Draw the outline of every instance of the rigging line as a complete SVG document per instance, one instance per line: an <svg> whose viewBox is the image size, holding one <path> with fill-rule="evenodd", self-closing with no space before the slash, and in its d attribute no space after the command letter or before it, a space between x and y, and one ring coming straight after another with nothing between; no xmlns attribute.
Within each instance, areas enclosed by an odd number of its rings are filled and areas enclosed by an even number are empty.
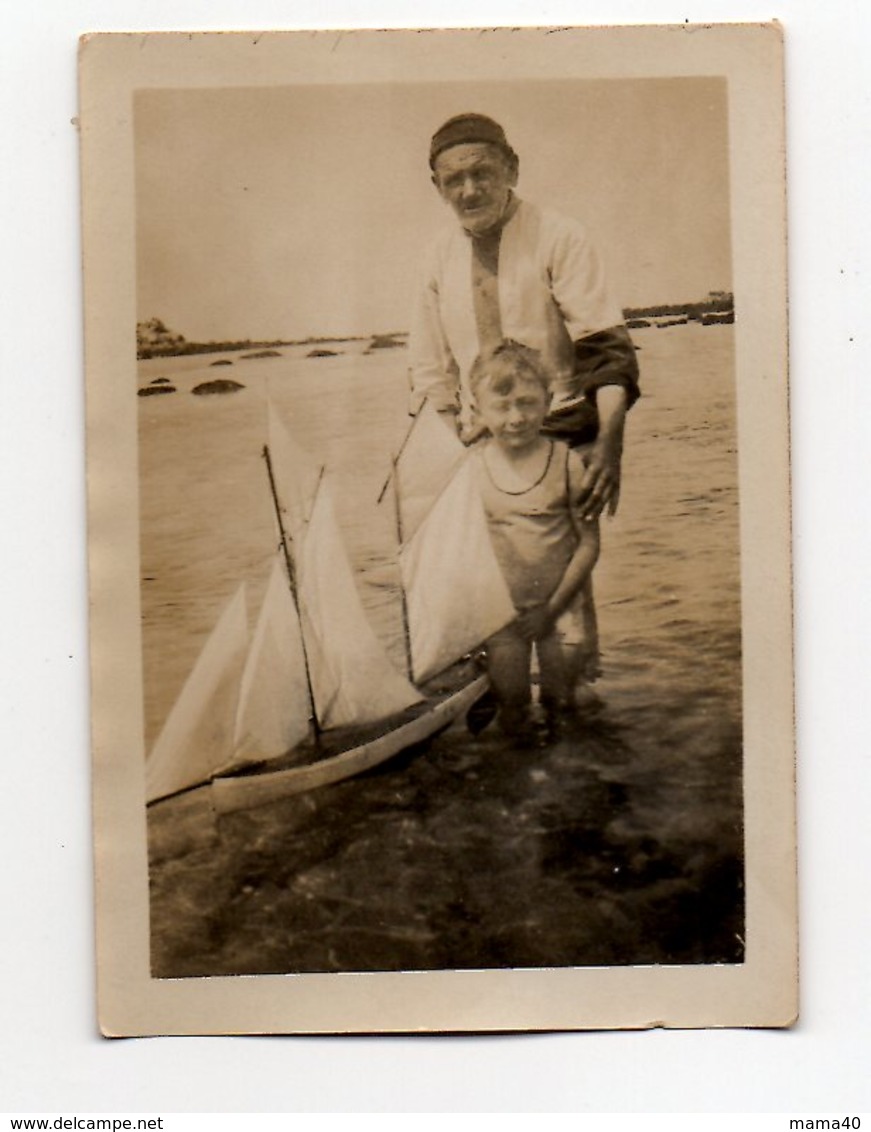
<svg viewBox="0 0 871 1132"><path fill-rule="evenodd" d="M271 458L268 445L264 445L262 452L266 465L276 518L279 527L280 541L283 550L289 585L300 627L300 635L307 688L312 710L311 718L313 738L317 745L323 730L318 719L317 710L305 637L303 621L300 610L300 605L295 568L289 545L290 538L284 527ZM322 464L314 494L320 484L324 469Z"/></svg>
<svg viewBox="0 0 871 1132"><path fill-rule="evenodd" d="M305 522L310 522L312 514L314 513L314 508L318 492L325 475L325 466L323 463L320 467L317 480L315 486L311 499L311 506Z"/></svg>
<svg viewBox="0 0 871 1132"><path fill-rule="evenodd" d="M419 418L427 402L428 398L425 395L417 412L414 416L392 461L392 469L389 473L383 485L376 501L376 504L381 504L396 470L397 464L406 447Z"/></svg>

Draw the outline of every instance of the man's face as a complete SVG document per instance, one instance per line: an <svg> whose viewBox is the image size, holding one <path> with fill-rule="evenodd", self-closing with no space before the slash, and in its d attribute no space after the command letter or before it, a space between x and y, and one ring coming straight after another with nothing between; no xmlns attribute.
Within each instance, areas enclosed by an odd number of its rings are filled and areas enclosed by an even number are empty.
<svg viewBox="0 0 871 1132"><path fill-rule="evenodd" d="M464 229L472 236L482 236L499 224L508 205L511 190L517 183L517 170L498 146L487 143L463 143L450 148L437 157L432 180L443 199L452 207Z"/></svg>

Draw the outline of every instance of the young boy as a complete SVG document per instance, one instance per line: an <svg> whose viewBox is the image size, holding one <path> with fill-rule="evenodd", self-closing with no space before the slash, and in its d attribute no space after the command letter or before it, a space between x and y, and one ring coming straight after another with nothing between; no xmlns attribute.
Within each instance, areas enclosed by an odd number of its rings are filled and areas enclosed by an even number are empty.
<svg viewBox="0 0 871 1132"><path fill-rule="evenodd" d="M512 623L487 641L489 672L503 730L522 742L531 737L531 652L536 648L540 679L540 699L551 733L557 732L573 712L575 682L589 656L573 602L590 576L599 554L598 520L582 521L570 502L577 499L585 468L580 453L539 433L550 404L549 386L536 351L508 339L475 360L469 375L477 416L486 434L474 449L483 501L496 556L503 570L518 615Z"/></svg>

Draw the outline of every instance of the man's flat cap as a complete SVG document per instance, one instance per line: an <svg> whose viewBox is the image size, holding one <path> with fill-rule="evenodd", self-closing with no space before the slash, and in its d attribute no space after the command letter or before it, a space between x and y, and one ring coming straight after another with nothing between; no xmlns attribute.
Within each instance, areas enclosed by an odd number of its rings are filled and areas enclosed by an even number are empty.
<svg viewBox="0 0 871 1132"><path fill-rule="evenodd" d="M497 122L486 116L474 113L466 113L451 118L440 127L431 140L429 161L430 167L434 169L437 157L446 150L459 144L476 143L489 143L500 147L509 159L514 159L516 155L508 143L504 130Z"/></svg>

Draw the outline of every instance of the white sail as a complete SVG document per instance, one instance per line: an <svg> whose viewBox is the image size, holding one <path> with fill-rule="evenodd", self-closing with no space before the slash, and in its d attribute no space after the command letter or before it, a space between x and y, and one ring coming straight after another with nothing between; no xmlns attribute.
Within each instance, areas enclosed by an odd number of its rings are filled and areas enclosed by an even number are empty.
<svg viewBox="0 0 871 1132"><path fill-rule="evenodd" d="M310 512L321 471L320 467L304 449L290 437L270 400L268 404L268 445L275 490L286 534L293 540L300 537Z"/></svg>
<svg viewBox="0 0 871 1132"><path fill-rule="evenodd" d="M397 485L403 542L409 540L466 454L466 450L453 429L445 423L429 401L425 401L411 427L404 445L397 459L394 472L398 480Z"/></svg>
<svg viewBox="0 0 871 1132"><path fill-rule="evenodd" d="M436 674L505 626L516 614L502 571L494 554L472 460L468 454L411 539L400 550L400 564L406 596L414 678L419 683Z"/></svg>
<svg viewBox="0 0 871 1132"><path fill-rule="evenodd" d="M258 759L268 760L286 755L309 735L312 712L299 619L289 584L284 558L278 555L274 562L242 678L235 728L234 761L238 763Z"/></svg>
<svg viewBox="0 0 871 1132"><path fill-rule="evenodd" d="M208 638L146 762L146 794L149 802L208 780L214 772L232 761L234 753L234 726L240 681L248 643L248 632L245 605L245 589L242 583Z"/></svg>
<svg viewBox="0 0 871 1132"><path fill-rule="evenodd" d="M327 483L321 482L301 546L297 544L297 593L318 720L323 728L375 721L405 709L423 697L395 668L371 628L361 603L351 567L334 515Z"/></svg>

